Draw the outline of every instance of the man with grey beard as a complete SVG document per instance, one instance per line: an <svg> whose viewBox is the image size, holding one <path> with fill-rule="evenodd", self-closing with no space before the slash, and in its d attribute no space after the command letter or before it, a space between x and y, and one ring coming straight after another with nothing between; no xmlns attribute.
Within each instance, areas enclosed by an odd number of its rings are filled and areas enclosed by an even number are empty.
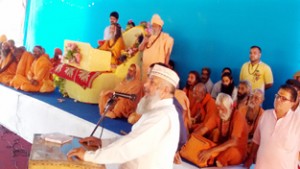
<svg viewBox="0 0 300 169"><path fill-rule="evenodd" d="M241 164L245 158L247 149L247 142L248 134L246 126L246 121L243 115L233 108L233 101L230 95L222 93L219 93L216 99L216 103L218 110L218 116L209 119L203 126L197 134L204 135L210 131L217 130L212 137L217 138L214 141L217 145L206 150L200 151L198 157L200 161L206 164L208 160L214 161L218 167Z"/></svg>
<svg viewBox="0 0 300 169"><path fill-rule="evenodd" d="M6 85L9 85L10 82L14 76L16 71L17 65L16 61L13 55L12 54L11 50L8 43L6 42L5 41L2 45L1 53L0 64L0 83L2 83Z"/></svg>
<svg viewBox="0 0 300 169"><path fill-rule="evenodd" d="M119 92L129 94L134 94L138 97L134 100L130 100L125 98L118 98L117 103L113 106L112 110L108 111L105 115L106 117L113 118L121 118L123 117L128 118L132 112L133 113L136 109L137 105L140 99L142 92L142 84L140 78L140 69L138 65L136 64L131 64L128 69L127 75L123 81L122 81L118 84L116 86L113 90L109 90L103 91L100 94L98 104L99 102L99 109L100 115L104 115L104 109L107 102L110 99L114 92Z"/></svg>
<svg viewBox="0 0 300 169"><path fill-rule="evenodd" d="M68 154L69 159L74 156L79 158L81 160L102 164L121 163L120 169L173 169L173 158L177 148L179 139L179 123L178 114L175 106L173 103L174 93L179 81L178 75L172 70L160 65L155 65L151 72L150 77L144 85L145 96L143 97L138 105L138 112L143 114L139 121L133 125L131 132L114 142L95 151L86 151L83 147L71 150ZM87 143L101 145L101 141L93 137L87 137L79 142L87 144Z"/></svg>
<svg viewBox="0 0 300 169"><path fill-rule="evenodd" d="M254 90L250 96L249 100L248 107L247 111L240 113L244 114L247 122L248 130L248 139L251 140L253 136L255 130L258 124L258 122L260 118L264 111L264 110L261 106L264 100L264 92L260 89L254 89Z"/></svg>
<svg viewBox="0 0 300 169"><path fill-rule="evenodd" d="M1 50L1 59L2 59L8 56L11 52L10 46L9 46L8 42L3 42Z"/></svg>
<svg viewBox="0 0 300 169"><path fill-rule="evenodd" d="M143 64L142 69L143 67L142 76L142 81L145 82L147 78L147 73L149 66L153 63L161 62L167 65L169 64L169 61L174 41L172 37L168 34L164 32L163 31L164 22L158 14L154 14L152 17L151 22L151 27L152 27L151 31L148 31L142 42L139 46L139 50L143 52L143 56L142 58Z"/></svg>

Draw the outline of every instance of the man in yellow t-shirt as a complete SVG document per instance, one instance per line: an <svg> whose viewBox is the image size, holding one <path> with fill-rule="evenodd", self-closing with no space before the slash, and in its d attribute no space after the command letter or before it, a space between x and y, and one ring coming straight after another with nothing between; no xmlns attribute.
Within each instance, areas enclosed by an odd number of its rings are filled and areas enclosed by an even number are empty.
<svg viewBox="0 0 300 169"><path fill-rule="evenodd" d="M248 62L244 63L241 69L240 74L240 81L243 80L247 80L251 83L252 87L252 90L256 89L260 89L263 91L272 87L273 83L273 77L271 68L266 64L261 61L261 50L259 46L252 46L250 49L250 54L249 59L250 57L250 62Z"/></svg>

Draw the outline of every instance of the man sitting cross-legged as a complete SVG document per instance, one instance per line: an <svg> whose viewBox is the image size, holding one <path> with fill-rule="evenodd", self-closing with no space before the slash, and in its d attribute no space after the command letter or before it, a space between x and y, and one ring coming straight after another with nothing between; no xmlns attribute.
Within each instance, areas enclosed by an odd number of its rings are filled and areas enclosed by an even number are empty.
<svg viewBox="0 0 300 169"><path fill-rule="evenodd" d="M198 156L199 160L203 162L207 161L214 155L216 155L215 160L216 165L219 167L231 165L241 164L245 158L247 149L247 142L248 134L247 130L245 117L240 113L233 109L233 102L231 96L223 93L219 93L216 99L216 103L218 110L218 116L215 118L210 118L197 133L193 133L203 135L214 129L218 129L218 132L213 132L218 136L214 136L214 141L217 145L209 149L201 151Z"/></svg>
<svg viewBox="0 0 300 169"><path fill-rule="evenodd" d="M191 115L193 123L193 125L192 130L196 130L200 128L209 118L212 118L217 115L217 108L215 102L215 101L207 91L207 90L204 83L201 82L194 86L193 93L195 100L196 100L194 105L191 109Z"/></svg>
<svg viewBox="0 0 300 169"><path fill-rule="evenodd" d="M21 84L19 83L18 82L17 77L20 76L24 76L25 77L30 70L32 64L34 60L34 59L33 55L29 52L28 52L23 49L25 48L19 47L14 50L14 55L16 60L18 64L17 67L16 74L14 77L10 82L10 86L15 87L13 88L19 89ZM19 76L15 76L17 75Z"/></svg>
<svg viewBox="0 0 300 169"><path fill-rule="evenodd" d="M52 80L50 80L50 70L52 67L52 65L47 54L43 54L43 50L41 46L35 46L33 50L34 61L33 62L30 68L30 69L25 76L18 74L14 77L16 78L14 82L16 84L15 88L30 92L50 92L54 91L54 85ZM17 87L16 86L19 86L19 88Z"/></svg>
<svg viewBox="0 0 300 169"><path fill-rule="evenodd" d="M139 66L135 64L131 64L128 70L128 72L126 78L117 85L114 90L103 91L100 93L99 102L99 110L101 115L105 114L104 113L104 108L108 99L112 96L113 92L120 92L130 94L136 94L137 98L133 101L125 98L119 98L111 111L107 112L106 116L111 118L122 117L128 118L130 114L136 110L137 104L141 95L142 89L142 84L140 78L140 71Z"/></svg>
<svg viewBox="0 0 300 169"><path fill-rule="evenodd" d="M2 45L2 47L0 57L0 83L2 83L6 85L9 85L10 82L13 77L14 77L16 70L17 65L14 57L12 54L12 52L7 42L4 42Z"/></svg>

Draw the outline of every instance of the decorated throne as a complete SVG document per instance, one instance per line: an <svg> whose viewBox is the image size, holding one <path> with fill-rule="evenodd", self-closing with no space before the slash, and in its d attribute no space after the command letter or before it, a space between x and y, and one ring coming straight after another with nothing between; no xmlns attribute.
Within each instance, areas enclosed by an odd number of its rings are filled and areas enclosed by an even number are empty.
<svg viewBox="0 0 300 169"><path fill-rule="evenodd" d="M136 63L137 65L141 65L141 53L139 52L135 53L132 57L128 57L122 64L120 64L113 68L111 66L111 52L97 49L93 48L90 44L86 43L67 40L64 41L65 46L71 45L75 45L80 52L80 56L76 57L72 60L68 59L63 59L61 64L54 68L53 72L56 76L64 81L63 85L64 91L69 97L81 102L88 103L98 103L99 94L103 90L114 89L119 82L126 77L127 71L129 67L132 63ZM126 47L127 48L132 46L136 41L137 35L144 34L144 27L137 26L123 33L123 37ZM64 53L70 52L65 49Z"/></svg>

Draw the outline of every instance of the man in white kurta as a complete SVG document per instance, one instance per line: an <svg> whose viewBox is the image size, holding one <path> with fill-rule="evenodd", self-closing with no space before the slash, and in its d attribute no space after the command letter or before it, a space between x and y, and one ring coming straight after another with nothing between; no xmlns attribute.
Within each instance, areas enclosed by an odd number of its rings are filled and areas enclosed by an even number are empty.
<svg viewBox="0 0 300 169"><path fill-rule="evenodd" d="M142 116L136 124L132 127L132 131L127 135L107 146L94 151L86 151L82 148L73 149L68 153L68 157L75 156L82 160L102 164L120 163L120 169L173 169L173 159L178 145L179 137L179 121L177 112L173 102L173 100L175 89L179 81L178 75L170 69L159 65L155 65L151 72L149 79L144 85L145 95L138 104L137 112L142 114Z"/></svg>

